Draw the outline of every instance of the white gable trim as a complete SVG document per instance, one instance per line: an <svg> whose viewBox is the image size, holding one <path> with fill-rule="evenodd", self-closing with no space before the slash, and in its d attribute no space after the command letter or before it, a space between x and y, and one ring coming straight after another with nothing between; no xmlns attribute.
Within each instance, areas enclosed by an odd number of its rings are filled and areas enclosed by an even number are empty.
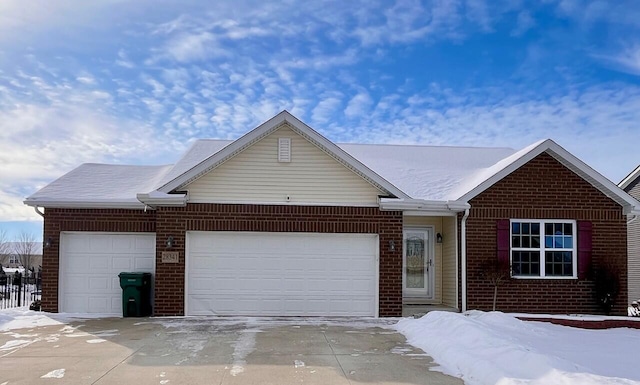
<svg viewBox="0 0 640 385"><path fill-rule="evenodd" d="M409 198L405 193L377 174L343 150L292 115L287 111L283 111L277 115L222 149L191 169L160 187L159 192L168 193L183 188L187 185L249 147L278 129L287 122L293 131L297 133L312 143L324 152L384 193L401 198Z"/></svg>
<svg viewBox="0 0 640 385"><path fill-rule="evenodd" d="M626 193L619 187L553 141L548 139L525 152L461 197L459 201L467 202L486 190L511 173L544 152L546 152L557 160L566 167L584 179L604 194L618 203L623 207L625 214L635 213L640 210L639 202Z"/></svg>
<svg viewBox="0 0 640 385"><path fill-rule="evenodd" d="M640 176L640 165L628 175L620 182L618 186L624 190L625 189Z"/></svg>

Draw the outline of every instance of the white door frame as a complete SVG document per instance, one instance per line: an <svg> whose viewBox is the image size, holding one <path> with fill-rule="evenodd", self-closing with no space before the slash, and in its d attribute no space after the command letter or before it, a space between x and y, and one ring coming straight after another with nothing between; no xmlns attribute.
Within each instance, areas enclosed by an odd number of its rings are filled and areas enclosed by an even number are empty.
<svg viewBox="0 0 640 385"><path fill-rule="evenodd" d="M64 280L60 278L64 277L64 266L61 260L61 256L65 253L65 243L63 240L67 234L80 234L103 235L154 235L154 249L157 249L157 237L155 232L116 232L82 231L62 231L59 233L58 270L58 297L57 306L58 312L62 312L63 294L64 292ZM153 268L151 292L151 304L153 310L154 308L155 286L156 264L157 255L153 259Z"/></svg>
<svg viewBox="0 0 640 385"><path fill-rule="evenodd" d="M430 300L434 298L435 264L434 226L411 226L403 228L403 243L402 286L403 298L417 298ZM425 234L425 244L424 248L425 254L425 262L427 265L425 271L425 289L407 289L406 286L407 281L406 278L406 248L407 232L413 232L421 232Z"/></svg>
<svg viewBox="0 0 640 385"><path fill-rule="evenodd" d="M199 233L232 232L230 231L185 231L185 255L184 286L184 313L185 317L189 314L188 310L189 276L188 277L190 258L189 260L190 244L189 240L190 234ZM356 234L369 235L375 235L376 243L377 247L375 249L375 276L374 280L375 284L374 313L374 318L379 318L380 288L380 238L379 234L363 233L358 233ZM334 234L337 235L351 235L351 233L308 233L292 232L289 234L298 234L309 235L313 234L328 235ZM246 234L255 233L257 232L245 231L237 231L238 234Z"/></svg>

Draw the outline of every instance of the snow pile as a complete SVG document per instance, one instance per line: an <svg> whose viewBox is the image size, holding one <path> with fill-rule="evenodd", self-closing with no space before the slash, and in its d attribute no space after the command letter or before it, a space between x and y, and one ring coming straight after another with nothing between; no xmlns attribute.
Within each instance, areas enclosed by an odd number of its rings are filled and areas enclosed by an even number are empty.
<svg viewBox="0 0 640 385"><path fill-rule="evenodd" d="M506 314L495 312L487 313L474 311L463 314L444 312L431 312L419 319L403 319L394 327L406 336L408 343L420 348L433 357L445 373L462 378L469 385L495 384L499 385L524 384L540 385L553 384L578 384L582 385L601 384L640 384L640 372L637 359L637 353L640 346L640 330L630 329L589 330L572 328L540 322L526 322Z"/></svg>
<svg viewBox="0 0 640 385"><path fill-rule="evenodd" d="M91 318L107 318L111 316L100 314L80 314L58 313L48 313L32 311L25 307L20 308L0 309L0 332L5 331L53 325L63 325L74 321L78 321Z"/></svg>

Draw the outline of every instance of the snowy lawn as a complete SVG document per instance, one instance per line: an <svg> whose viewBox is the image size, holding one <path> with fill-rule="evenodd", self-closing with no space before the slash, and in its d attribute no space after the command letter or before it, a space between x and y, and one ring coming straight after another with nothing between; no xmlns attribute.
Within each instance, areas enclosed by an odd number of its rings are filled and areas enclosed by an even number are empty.
<svg viewBox="0 0 640 385"><path fill-rule="evenodd" d="M640 384L640 330L624 328L601 330L587 330L555 325L543 322L522 321L505 313L472 311L464 314L445 312L431 312L419 319L401 319L394 328L406 336L408 342L430 354L445 373L462 378L467 385L558 384L590 385L595 384Z"/></svg>

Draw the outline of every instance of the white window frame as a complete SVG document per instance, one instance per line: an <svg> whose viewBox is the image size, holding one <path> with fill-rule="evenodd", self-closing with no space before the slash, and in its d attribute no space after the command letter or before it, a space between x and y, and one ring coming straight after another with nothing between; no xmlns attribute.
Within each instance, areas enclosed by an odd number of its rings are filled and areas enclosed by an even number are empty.
<svg viewBox="0 0 640 385"><path fill-rule="evenodd" d="M14 254L10 254L9 259L9 263L12 264L20 264L20 259L18 255Z"/></svg>
<svg viewBox="0 0 640 385"><path fill-rule="evenodd" d="M511 267L511 277L515 279L550 279L554 280L561 279L577 279L577 265L578 261L577 248L578 237L577 230L577 222L574 220L558 219L511 219L509 229L509 256L510 266L513 266L513 251L540 251L540 276L526 275L514 275ZM518 247L514 248L512 245L513 229L513 223L540 223L540 248L530 248ZM545 235L545 224L554 223L571 224L573 229L572 234L573 241L572 248L546 248ZM546 251L572 251L572 276L546 276Z"/></svg>

